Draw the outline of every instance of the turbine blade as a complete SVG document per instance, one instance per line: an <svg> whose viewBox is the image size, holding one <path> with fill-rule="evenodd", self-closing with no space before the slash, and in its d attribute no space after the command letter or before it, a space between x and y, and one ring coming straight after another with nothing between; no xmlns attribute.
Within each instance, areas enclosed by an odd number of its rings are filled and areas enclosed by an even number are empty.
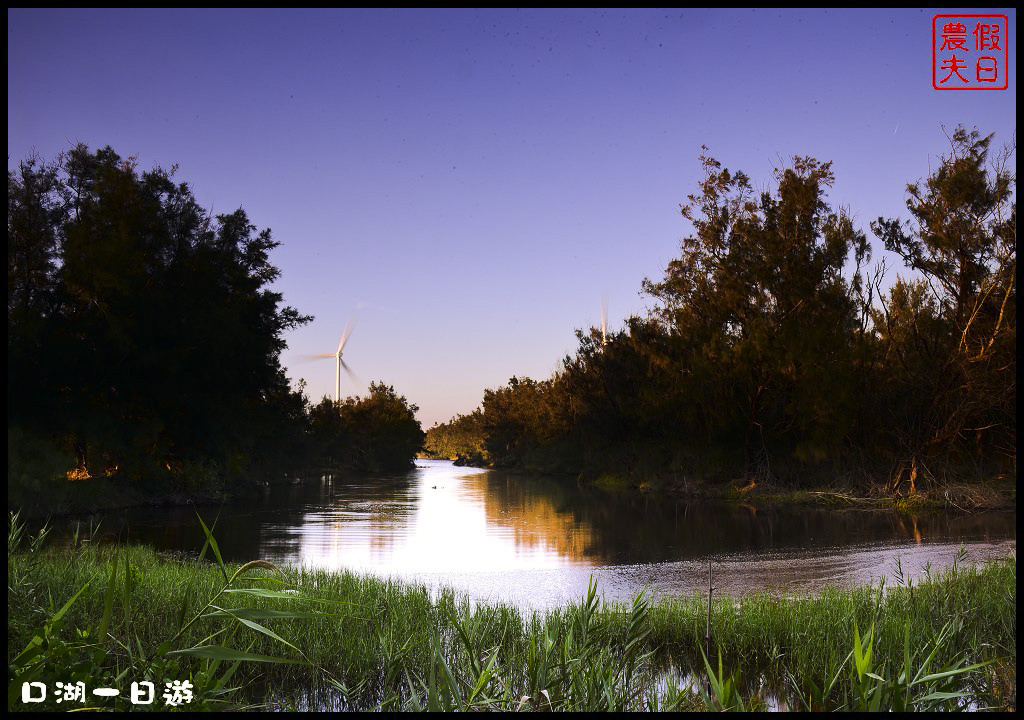
<svg viewBox="0 0 1024 720"><path fill-rule="evenodd" d="M359 376L354 373L344 360L341 360L341 366L352 379L357 383L361 385L363 384Z"/></svg>
<svg viewBox="0 0 1024 720"><path fill-rule="evenodd" d="M312 355L300 355L300 362L310 362L315 361L320 359L335 358L337 354L316 354Z"/></svg>
<svg viewBox="0 0 1024 720"><path fill-rule="evenodd" d="M338 351L339 355L343 350L346 343L356 322L356 318L352 317L349 321L344 332L338 347Z"/></svg>

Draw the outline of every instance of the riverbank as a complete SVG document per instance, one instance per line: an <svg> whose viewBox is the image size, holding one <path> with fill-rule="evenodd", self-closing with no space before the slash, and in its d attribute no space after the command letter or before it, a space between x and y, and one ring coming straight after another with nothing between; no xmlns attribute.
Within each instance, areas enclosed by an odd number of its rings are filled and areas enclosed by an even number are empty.
<svg viewBox="0 0 1024 720"><path fill-rule="evenodd" d="M1004 477L987 482L954 482L923 484L915 493L893 495L878 478L862 473L843 476L822 474L800 483L799 489L770 477L755 483L674 474L629 472L612 469L599 473L553 473L525 468L523 475L555 478L569 485L589 485L611 493L661 494L686 500L740 502L759 506L786 505L827 508L894 509L903 512L923 510L947 510L967 512L1016 510L1016 478ZM115 478L95 477L76 481L51 479L45 487L33 494L34 502L12 505L18 498L9 496L9 510L20 509L23 519L36 521L106 513L130 508L220 504L257 495L267 486L264 482L226 488L219 483L187 481L179 488L140 490ZM318 481L324 475L353 472L319 468L294 477L281 477L275 484L302 483L305 478ZM492 469L482 464L462 463L465 468Z"/></svg>
<svg viewBox="0 0 1024 720"><path fill-rule="evenodd" d="M47 519L52 522L74 517L106 514L126 509L150 507L177 507L189 505L217 505L258 496L269 485L285 485L317 480L323 475L339 472L328 470L320 470L300 476L282 477L273 482L262 482L228 488L221 486L182 489L142 490L115 479L102 477L73 481L53 481L40 496L46 500L15 507L9 496L9 511L18 510L23 520L42 522Z"/></svg>
<svg viewBox="0 0 1024 720"><path fill-rule="evenodd" d="M714 595L711 604L711 659L721 653L724 673L713 663L717 682L732 679L734 692L707 692L708 673L701 654L708 624L707 596L697 595L651 605L642 598L628 607L601 604L597 591L573 606L528 615L506 604L470 606L449 590L433 594L425 588L348 573L212 564L159 554L145 547L80 546L8 552L8 645L10 710L23 710L19 685L27 672L43 683L74 680L77 671L90 688L99 682L122 686L120 699L90 700L85 705L128 709L127 684L149 672L164 681L190 679L201 702L214 709L220 700L295 709L412 709L433 704L436 709L703 709L741 701L748 706L856 708L861 685L894 703L893 685L907 661L920 677L948 668L988 662L947 684L934 680L906 690L920 710L928 706L927 693L950 690L968 693L944 706L1011 709L1015 704L1016 652L1016 559L980 567L961 566L921 584L905 582L896 587L827 591L815 597L746 596L740 602ZM855 634L872 645L871 671L887 681L865 680L850 663ZM228 682L218 685L237 657L279 658L279 662L241 662ZM16 659L36 634L45 639L36 657ZM816 701L811 697L833 678L837 682ZM227 698L218 692L235 685L246 689Z"/></svg>
<svg viewBox="0 0 1024 720"><path fill-rule="evenodd" d="M684 481L671 481L651 487L640 482L636 489L668 493L675 496L749 503L757 505L786 505L833 508L892 509L907 513L922 510L947 510L965 512L1016 510L1016 486L1011 480L998 480L991 483L952 483L928 487L909 494L892 495L882 484L852 483L815 484L805 489L795 490L771 481L695 486Z"/></svg>
<svg viewBox="0 0 1024 720"><path fill-rule="evenodd" d="M54 521L71 517L108 513L129 508L179 506L191 504L216 504L226 502L234 498L247 496L259 491L260 487L236 488L230 492L222 488L182 490L140 490L128 484L109 478L100 477L73 481L52 481L36 502L18 505L22 519L42 521L46 519ZM9 511L15 509L9 496Z"/></svg>
<svg viewBox="0 0 1024 720"><path fill-rule="evenodd" d="M950 510L963 512L1016 510L1016 477L1000 475L988 480L927 480L924 474L912 493L904 483L895 494L879 470L842 471L837 469L811 472L797 468L780 476L766 471L756 480L728 479L716 474L689 474L609 468L600 471L568 472L551 472L535 467L509 469L523 474L562 478L567 483L592 486L608 492L626 492L667 495L688 500L742 502L758 505L786 505L829 508L893 509L903 512L919 510ZM460 457L454 465L486 469L495 469L482 461L472 462Z"/></svg>

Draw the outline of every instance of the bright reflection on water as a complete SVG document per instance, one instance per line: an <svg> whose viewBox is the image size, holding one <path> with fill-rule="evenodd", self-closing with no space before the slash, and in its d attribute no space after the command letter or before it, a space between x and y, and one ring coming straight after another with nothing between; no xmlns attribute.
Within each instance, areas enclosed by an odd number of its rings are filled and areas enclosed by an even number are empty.
<svg viewBox="0 0 1024 720"><path fill-rule="evenodd" d="M712 560L717 592L737 595L761 589L790 594L878 581L883 575L892 583L898 557L907 577L919 578L928 566L937 571L951 563L962 543L967 549L969 562L981 562L1015 553L1015 513L900 515L893 512L839 511L687 503L663 496L610 495L555 481L454 466L448 461L419 461L411 473L385 477L331 478L267 489L262 499L200 510L209 525L219 512L215 534L227 560L257 559L334 569L348 569L454 589L477 601L509 601L526 608L543 608L579 600L593 576L606 599L626 602L643 589L660 597L706 591L708 558ZM198 550L204 540L191 507L128 512L122 519L132 537L163 549ZM109 517L104 523L107 529L118 520Z"/></svg>
<svg viewBox="0 0 1024 720"><path fill-rule="evenodd" d="M279 531L297 536L297 555L281 558L331 569L345 568L391 575L491 572L508 572L560 568L572 564L591 565L584 558L582 539L587 535L586 528L541 503L527 519L518 515L506 519L502 510L494 517L489 516L487 471L421 461L413 483L391 485L396 494L393 500L379 500L372 498L377 489L365 484L328 483L335 503L306 512L301 526L282 525Z"/></svg>

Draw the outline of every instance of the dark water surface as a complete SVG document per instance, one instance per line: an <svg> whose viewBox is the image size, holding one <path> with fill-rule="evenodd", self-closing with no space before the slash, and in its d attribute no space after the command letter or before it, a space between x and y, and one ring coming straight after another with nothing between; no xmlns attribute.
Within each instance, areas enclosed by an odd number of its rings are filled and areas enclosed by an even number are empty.
<svg viewBox="0 0 1024 720"><path fill-rule="evenodd" d="M898 558L905 576L920 578L929 565L934 572L950 564L963 544L969 562L980 563L1015 553L1016 513L898 515L894 512L795 508L759 509L751 505L689 503L658 495L608 494L548 480L453 466L450 462L418 460L414 472L383 477L339 478L268 488L260 499L199 509L208 525L218 516L215 533L225 560L262 559L334 569L348 569L455 589L478 601L506 601L528 608L544 608L579 600L593 575L606 599L626 601L645 588L659 597L707 590L707 560L711 558L717 592L737 595L763 590L792 594L893 579ZM166 550L199 550L204 539L192 507L131 510L103 520L103 531L128 529L130 538Z"/></svg>

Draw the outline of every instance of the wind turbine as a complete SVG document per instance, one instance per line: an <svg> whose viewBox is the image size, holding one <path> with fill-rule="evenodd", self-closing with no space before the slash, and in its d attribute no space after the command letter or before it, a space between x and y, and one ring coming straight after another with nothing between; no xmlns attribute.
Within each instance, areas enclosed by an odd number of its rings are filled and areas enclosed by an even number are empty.
<svg viewBox="0 0 1024 720"><path fill-rule="evenodd" d="M336 404L340 404L340 374L342 367L355 380L355 375L342 358L343 350L347 342L355 323L354 319L350 320L342 336L336 353L330 354L320 354L311 356L311 359L319 359L336 358L336 387L335 398Z"/></svg>

